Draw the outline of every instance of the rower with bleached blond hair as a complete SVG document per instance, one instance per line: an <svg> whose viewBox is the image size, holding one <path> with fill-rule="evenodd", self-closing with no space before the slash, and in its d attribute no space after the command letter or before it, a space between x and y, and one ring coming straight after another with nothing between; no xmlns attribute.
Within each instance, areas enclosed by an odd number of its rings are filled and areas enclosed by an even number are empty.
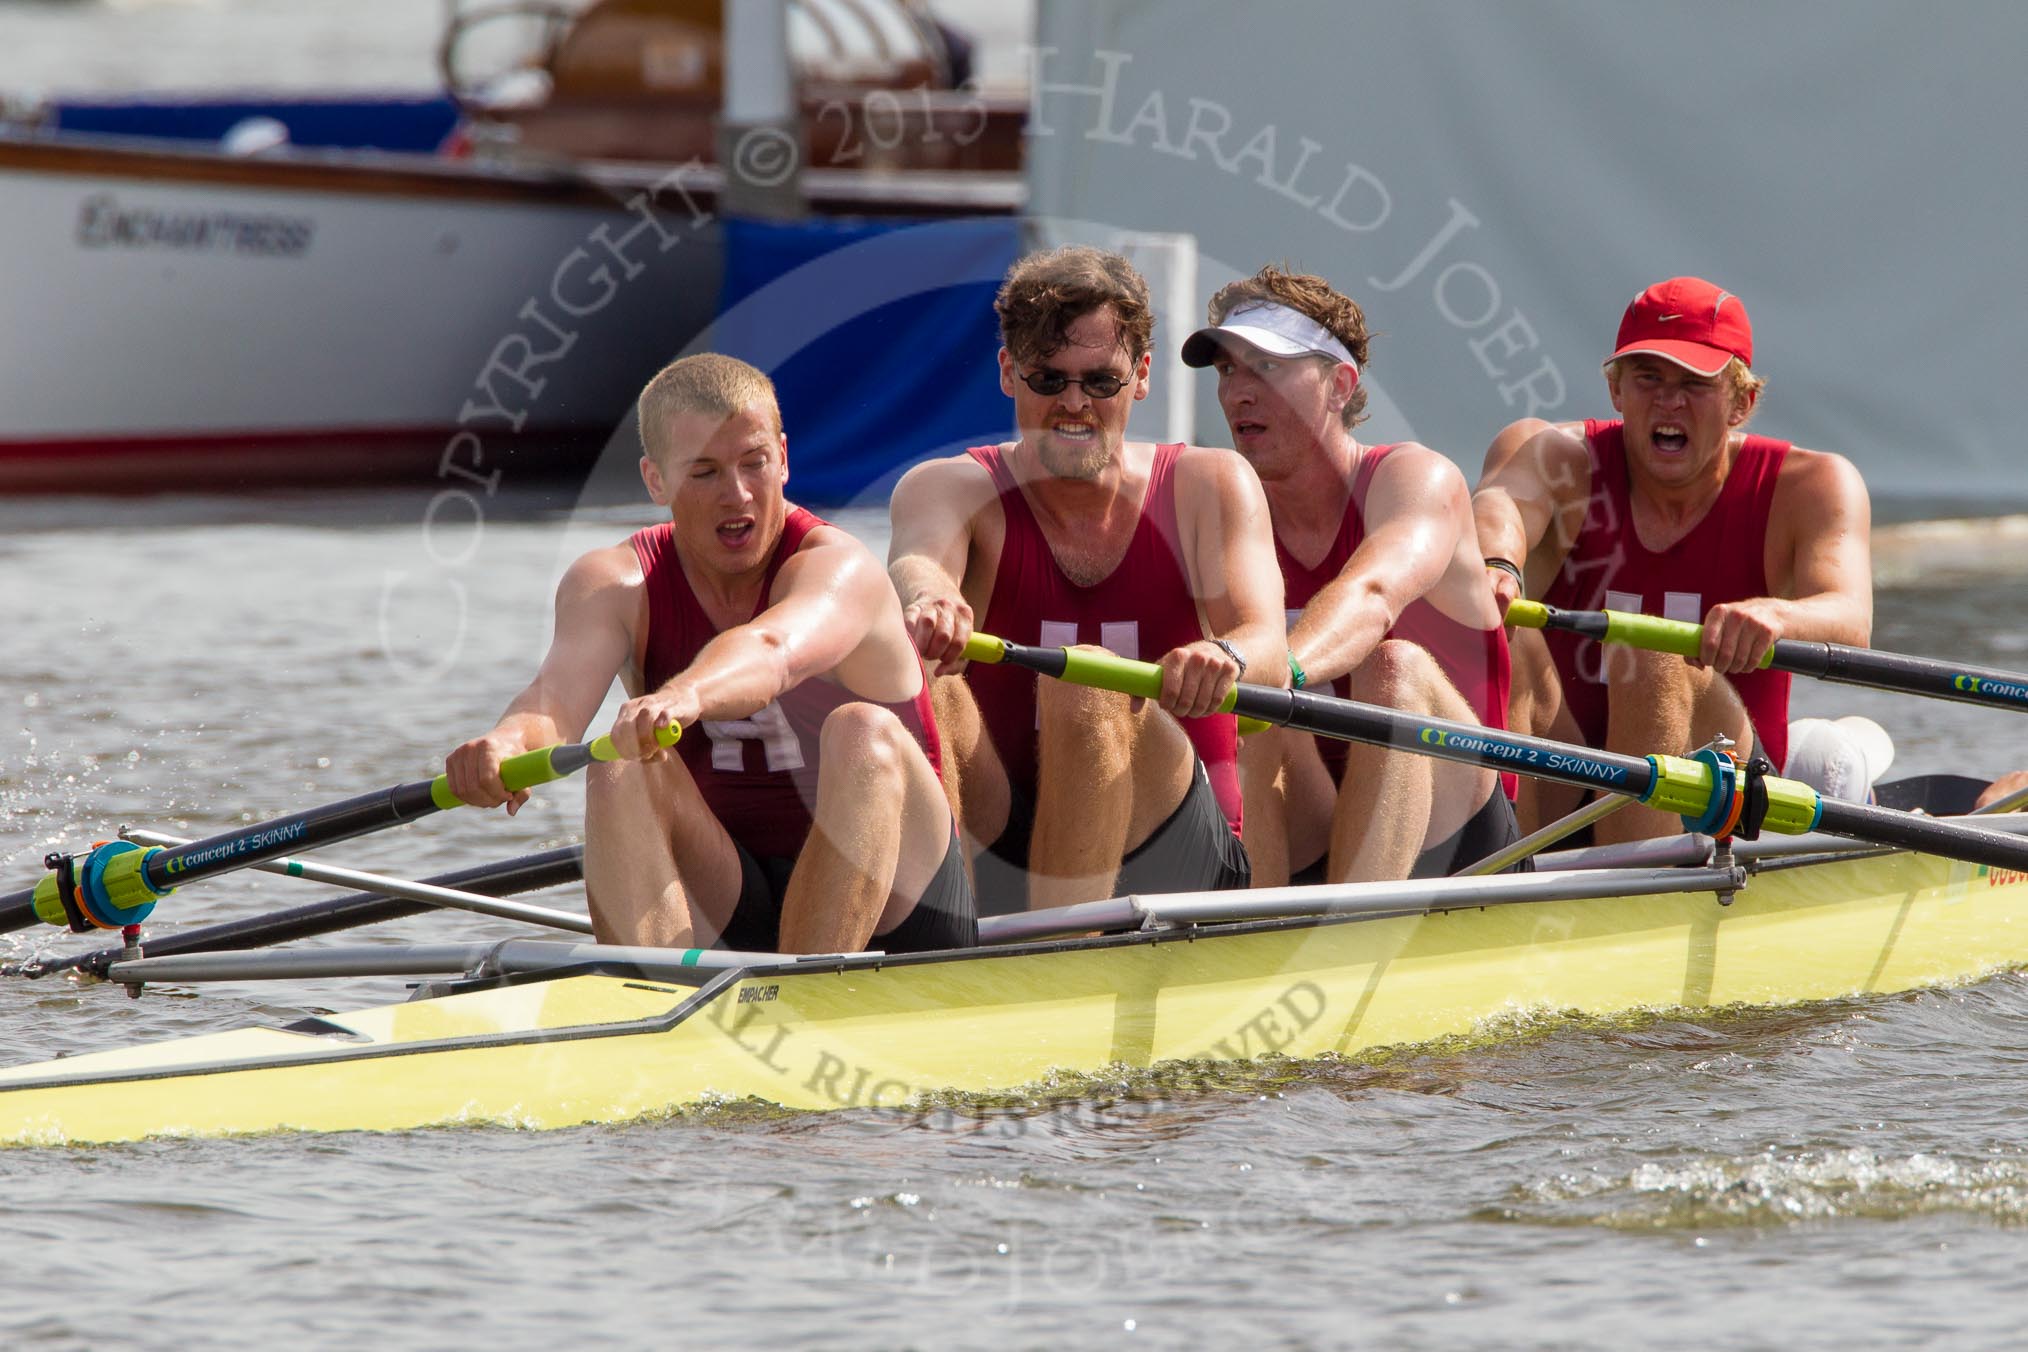
<svg viewBox="0 0 2028 1352"><path fill-rule="evenodd" d="M558 586L554 640L539 672L491 731L456 748L445 764L451 788L467 803L516 807L528 796L502 784L500 764L517 753L581 735L618 675L628 694L610 734L622 759L587 770L585 875L594 929L601 942L800 953L947 948L976 942L975 906L939 774L940 745L925 676L882 568L857 540L786 499L787 441L772 384L761 371L726 355L695 354L667 366L639 396L643 484L670 519L575 561ZM682 731L673 753L659 743L670 727Z"/></svg>

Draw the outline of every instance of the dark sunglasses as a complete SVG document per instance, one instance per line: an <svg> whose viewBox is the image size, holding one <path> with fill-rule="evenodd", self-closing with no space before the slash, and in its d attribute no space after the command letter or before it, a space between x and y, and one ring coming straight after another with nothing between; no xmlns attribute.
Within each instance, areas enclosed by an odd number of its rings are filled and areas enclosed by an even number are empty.
<svg viewBox="0 0 2028 1352"><path fill-rule="evenodd" d="M1110 374L1102 374L1075 379L1054 370L1044 370L1017 377L1035 393L1044 396L1055 396L1072 384L1078 385L1086 395L1095 400L1105 400L1117 395L1127 382L1126 378Z"/></svg>

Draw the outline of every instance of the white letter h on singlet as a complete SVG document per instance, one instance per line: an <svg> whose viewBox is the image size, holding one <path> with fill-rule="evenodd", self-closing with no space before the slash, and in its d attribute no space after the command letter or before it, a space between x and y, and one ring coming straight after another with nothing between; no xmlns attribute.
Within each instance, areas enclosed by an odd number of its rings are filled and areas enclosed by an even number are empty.
<svg viewBox="0 0 2028 1352"><path fill-rule="evenodd" d="M1101 622L1099 644L1116 656L1135 661L1140 660L1138 621ZM1038 640L1040 647L1072 647L1080 643L1078 622L1045 620L1040 622ZM1038 704L1036 727L1040 728Z"/></svg>
<svg viewBox="0 0 2028 1352"><path fill-rule="evenodd" d="M779 704L772 701L746 720L701 720L700 725L712 744L712 766L716 771L736 773L745 768L744 742L758 740L764 745L766 769L771 773L804 769L805 761L800 741Z"/></svg>

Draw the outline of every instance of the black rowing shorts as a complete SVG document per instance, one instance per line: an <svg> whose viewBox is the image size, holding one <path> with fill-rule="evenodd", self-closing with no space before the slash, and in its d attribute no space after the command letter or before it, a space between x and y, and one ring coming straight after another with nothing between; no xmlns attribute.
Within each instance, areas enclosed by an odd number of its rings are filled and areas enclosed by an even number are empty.
<svg viewBox="0 0 2028 1352"><path fill-rule="evenodd" d="M1521 838L1512 803L1496 783L1485 804L1451 836L1419 853L1409 876L1417 879L1449 876L1480 861ZM1313 885L1327 882L1328 854L1292 875L1291 885ZM1532 860L1523 860L1507 872L1533 872Z"/></svg>
<svg viewBox="0 0 2028 1352"><path fill-rule="evenodd" d="M911 913L889 932L875 935L868 945L892 954L974 946L978 943L976 905L955 830L945 856ZM742 869L742 890L736 908L716 946L737 951L770 952L778 949L782 903L796 859L776 856L757 858L735 842Z"/></svg>
<svg viewBox="0 0 2028 1352"><path fill-rule="evenodd" d="M1201 760L1193 764L1193 781L1182 802L1148 839L1124 857L1114 892L1120 895L1242 889L1252 886L1251 862L1220 807ZM1034 820L1034 802L1017 788L1013 791L1007 828L975 861L980 915L1019 914L1027 909L1029 852Z"/></svg>

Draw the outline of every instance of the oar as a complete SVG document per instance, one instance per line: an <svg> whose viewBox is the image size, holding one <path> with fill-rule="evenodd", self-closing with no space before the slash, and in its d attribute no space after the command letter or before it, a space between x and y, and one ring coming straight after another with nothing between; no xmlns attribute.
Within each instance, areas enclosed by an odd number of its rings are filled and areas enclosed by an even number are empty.
<svg viewBox="0 0 2028 1352"><path fill-rule="evenodd" d="M433 909L426 903L369 892L357 892L264 914L152 936L145 946L150 957L264 947L411 916ZM582 878L582 847L573 845L431 876L422 882L495 896L504 896L576 882ZM19 964L0 966L0 974L37 977L76 968L104 976L110 963L123 959L125 949L115 946L78 953L31 959Z"/></svg>
<svg viewBox="0 0 2028 1352"><path fill-rule="evenodd" d="M1631 797L1644 805L1684 816L1686 829L1721 834L1747 810L1747 827L1794 835L1816 830L1876 844L1895 845L1944 857L2015 870L2028 869L2028 841L1986 830L1877 807L1822 797L1807 784L1769 776L1754 783L1715 753L1700 753L1701 759L1668 755L1630 756L1434 718L1317 694L1241 683L1224 702L1221 709L1307 733L1383 746ZM1097 650L1031 647L976 633L967 641L966 658L987 663L1005 662L1077 684L1149 699L1160 697L1160 668Z"/></svg>
<svg viewBox="0 0 2028 1352"><path fill-rule="evenodd" d="M1794 673L1833 682L2028 712L2028 675L1895 653L1822 642L1777 639L1759 667ZM1689 657L1699 655L1703 625L1611 610L1569 611L1518 598L1507 607L1506 620L1510 625L1563 631L1606 642Z"/></svg>
<svg viewBox="0 0 2028 1352"><path fill-rule="evenodd" d="M447 775L402 784L171 848L145 848L126 841L105 842L80 855L50 855L51 873L33 886L0 898L0 932L16 930L41 921L87 933L91 928L118 929L145 919L158 899L184 883L245 867L282 854L318 848L464 805L450 790ZM511 757L501 765L502 783L513 792L569 776L593 762L619 759L608 735L588 743L560 744ZM681 731L673 725L657 730L662 746L674 745Z"/></svg>
<svg viewBox="0 0 2028 1352"><path fill-rule="evenodd" d="M589 935L594 929L587 917L550 908L506 901L485 894L285 856L259 862L251 866L262 871L326 884L369 889L383 895L419 901L438 908L462 910L479 915L512 920ZM190 843L187 838L134 828L122 828L121 837L139 844L176 847Z"/></svg>

